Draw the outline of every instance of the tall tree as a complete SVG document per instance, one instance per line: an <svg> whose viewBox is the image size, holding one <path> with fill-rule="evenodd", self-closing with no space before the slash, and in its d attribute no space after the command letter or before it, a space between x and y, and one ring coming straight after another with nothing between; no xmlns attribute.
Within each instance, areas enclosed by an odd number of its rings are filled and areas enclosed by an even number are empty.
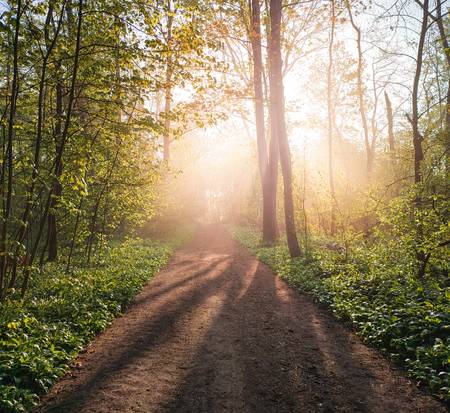
<svg viewBox="0 0 450 413"><path fill-rule="evenodd" d="M301 250L297 238L294 213L294 205L292 191L292 170L290 150L287 136L285 114L285 107L284 91L282 71L281 46L281 34L282 0L270 0L270 6L269 10L270 20L270 27L268 43L269 74L270 106L271 137L278 143L281 167L283 178L284 205L286 233L290 256L297 257L301 255Z"/></svg>
<svg viewBox="0 0 450 413"><path fill-rule="evenodd" d="M335 11L335 1L331 0L331 30L328 51L327 85L327 100L328 122L328 158L329 178L329 182L331 202L330 223L330 231L331 235L335 235L336 225L336 199L334 179L333 158L333 127L336 123L335 118L334 104L332 101L332 94L334 88L333 75L333 54L335 31L336 18Z"/></svg>
<svg viewBox="0 0 450 413"><path fill-rule="evenodd" d="M176 11L172 10L172 0L167 0L166 25L165 39L167 50L165 73L164 94L165 103L164 104L164 125L163 148L163 157L164 161L169 162L171 133L171 120L170 115L172 103L172 82L173 72L172 41L173 39L172 30L174 15Z"/></svg>
<svg viewBox="0 0 450 413"><path fill-rule="evenodd" d="M412 125L413 133L414 161L414 180L416 184L421 182L422 179L421 164L424 158L422 144L423 137L419 128L419 105L418 101L419 97L419 88L422 68L424 48L426 35L428 28L429 0L424 0L422 9L423 9L419 39L416 58L416 63L412 94L412 115L410 119Z"/></svg>
<svg viewBox="0 0 450 413"><path fill-rule="evenodd" d="M365 90L363 78L364 66L362 46L362 41L361 28L356 24L349 0L346 0L346 5L351 24L356 33L357 53L358 57L357 74L357 91L359 106L360 117L363 128L365 148L366 148L366 171L367 181L369 184L372 178L375 153L375 142L376 136L374 133L371 141L369 138L369 132L365 101Z"/></svg>
<svg viewBox="0 0 450 413"><path fill-rule="evenodd" d="M442 14L442 0L436 0L436 5L435 9L436 14L434 14L429 10L429 6L419 0L415 0L417 4L419 4L423 11L427 13L428 17L438 26L439 37L439 43L441 44L442 48L444 54L447 67L447 72L450 72L450 47L448 38L448 34L446 30L444 21L445 15ZM445 127L448 133L450 133L450 77L447 82L446 102L445 115Z"/></svg>
<svg viewBox="0 0 450 413"><path fill-rule="evenodd" d="M9 221L11 216L13 189L13 167L14 163L13 144L15 132L15 127L17 104L19 89L19 36L23 11L22 1L18 0L17 5L15 21L14 35L12 47L13 61L13 75L10 93L8 125L7 132L7 138L6 159L3 159L2 186L2 195L4 196L5 165L7 165L8 174L7 178L6 199L4 205L2 229L0 243L0 251L1 255L0 262L0 299L2 296L2 290L4 286L5 277L7 266L7 238Z"/></svg>
<svg viewBox="0 0 450 413"><path fill-rule="evenodd" d="M276 206L278 163L278 148L273 146L276 141L272 140L269 154L267 147L265 125L263 84L263 65L261 41L261 19L260 4L259 0L251 0L250 7L251 20L250 31L250 37L252 49L253 71L254 104L255 108L255 118L257 138L258 158L259 171L262 188L263 204L263 242L269 244L273 243L278 238L278 230L276 212Z"/></svg>
<svg viewBox="0 0 450 413"><path fill-rule="evenodd" d="M34 146L34 157L30 183L26 191L25 204L21 219L21 224L18 233L11 278L9 284L10 289L14 286L16 279L19 250L30 228L29 216L31 212L37 178L39 173L41 160L41 152L43 133L45 92L47 71L48 69L48 62L57 41L63 20L63 16L65 9L65 1L61 6L60 15L55 28L52 39L50 36L50 31L51 23L54 19L54 1L50 1L48 6L47 13L44 25L44 35L45 49L43 52L42 64L40 72L38 91L36 136Z"/></svg>

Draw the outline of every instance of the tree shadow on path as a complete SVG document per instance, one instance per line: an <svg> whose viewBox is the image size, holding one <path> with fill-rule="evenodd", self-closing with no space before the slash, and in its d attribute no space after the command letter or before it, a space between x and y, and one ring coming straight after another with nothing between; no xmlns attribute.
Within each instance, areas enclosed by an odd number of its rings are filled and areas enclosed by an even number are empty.
<svg viewBox="0 0 450 413"><path fill-rule="evenodd" d="M361 344L359 340L306 297L291 289L244 249L233 241L222 227L212 226L201 229L192 243L177 254L170 264L137 298L128 312L97 339L93 346L93 353L81 356L82 367L75 374L75 378L67 377L55 386L39 411L48 412L177 412L237 412L412 412L445 411L440 404L419 392L378 354Z"/></svg>

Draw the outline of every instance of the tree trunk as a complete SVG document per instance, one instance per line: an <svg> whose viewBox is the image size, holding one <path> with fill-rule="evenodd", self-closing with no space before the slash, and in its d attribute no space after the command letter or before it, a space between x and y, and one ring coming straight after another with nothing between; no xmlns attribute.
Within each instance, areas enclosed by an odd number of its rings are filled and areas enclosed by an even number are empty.
<svg viewBox="0 0 450 413"><path fill-rule="evenodd" d="M384 94L386 107L386 114L388 126L388 138L389 152L391 161L391 165L394 179L397 180L397 172L396 167L397 161L396 156L395 137L393 127L393 114L392 105L387 92L385 90ZM398 193L398 184L394 184L393 192L396 196Z"/></svg>
<svg viewBox="0 0 450 413"><path fill-rule="evenodd" d="M48 262L56 261L58 253L57 232L57 224L56 211L58 198L62 193L62 189L59 180L62 173L62 162L60 162L60 166L57 170L55 167L55 178L52 183L52 196L51 198L48 216ZM63 108L63 87L59 79L56 86L56 106L55 139L55 157L57 158L62 142L62 130Z"/></svg>
<svg viewBox="0 0 450 413"><path fill-rule="evenodd" d="M329 61L327 73L327 99L328 121L328 156L329 178L329 182L331 203L330 224L330 232L332 236L335 235L336 229L336 216L335 207L336 201L334 180L333 159L333 126L335 123L334 105L332 101L333 81L333 53L335 29L335 2L332 0L331 3L332 10L331 21L331 31L328 54L329 54Z"/></svg>
<svg viewBox="0 0 450 413"><path fill-rule="evenodd" d="M429 1L425 0L423 4L423 14L416 61L416 67L413 85L412 100L412 117L411 121L413 130L414 163L414 180L416 184L421 182L422 178L421 171L421 163L423 159L422 138L419 128L419 117L418 100L419 86L422 67L423 56L423 52L427 28L428 22L428 13Z"/></svg>
<svg viewBox="0 0 450 413"><path fill-rule="evenodd" d="M436 8L437 14L436 23L437 23L441 39L443 49L447 64L447 70L450 71L450 47L444 25L441 6L441 0L437 0L437 4ZM446 100L445 122L445 126L447 137L450 133L450 78L448 81Z"/></svg>
<svg viewBox="0 0 450 413"><path fill-rule="evenodd" d="M263 242L270 245L276 241L278 234L276 214L276 180L274 187L269 173L273 172L273 168L269 169L269 163L267 149L267 144L265 134L264 97L263 90L263 68L261 44L261 36L260 7L259 0L251 0L251 24L250 37L252 49L253 65L253 80L255 104L255 118L257 138L258 160L259 170L262 190L263 204ZM275 187L273 194L270 190Z"/></svg>
<svg viewBox="0 0 450 413"><path fill-rule="evenodd" d="M55 161L55 165L54 172L55 176L53 179L52 186L49 192L46 205L45 211L40 223L39 229L33 247L30 258L30 266L31 266L35 258L45 224L46 219L47 220L54 193L55 181L62 171L62 159L66 142L68 137L69 127L71 123L71 119L75 96L75 89L79 65L79 61L81 44L81 32L83 17L83 0L79 0L78 7L78 15L76 39L76 46L74 56L74 63L72 73L71 86L70 86L66 117L65 116L64 128L61 137L61 141ZM21 290L22 296L24 296L28 287L30 271L28 270L24 272L24 277Z"/></svg>
<svg viewBox="0 0 450 413"><path fill-rule="evenodd" d="M1 255L0 264L0 300L3 296L3 288L5 281L5 276L7 269L7 243L8 225L11 213L12 205L13 179L13 148L14 132L16 113L17 100L19 87L19 66L18 62L19 46L19 35L22 12L22 1L18 0L17 5L13 47L13 75L11 89L10 100L9 105L10 105L8 122L7 137L7 158L8 170L7 185L6 200L4 209L2 231L0 241L0 251Z"/></svg>
<svg viewBox="0 0 450 413"><path fill-rule="evenodd" d="M395 161L395 139L393 127L393 116L392 105L387 92L386 91L384 92L386 107L386 114L388 125L388 142L391 159L394 164Z"/></svg>
<svg viewBox="0 0 450 413"><path fill-rule="evenodd" d="M45 83L48 64L48 60L56 43L61 26L64 10L64 6L62 6L61 13L53 39L50 42L48 29L53 18L53 10L54 2L50 2L49 5L44 27L46 50L43 60L40 75L37 113L38 111L34 156L34 166L32 170L31 181L26 193L26 198L24 210L21 218L22 224L18 231L17 240L18 245L14 254L14 260L11 277L9 284L9 288L13 288L16 282L19 248L28 233L30 227L29 218L32 208L35 187L40 168L41 147L43 127L44 115Z"/></svg>
<svg viewBox="0 0 450 413"><path fill-rule="evenodd" d="M359 104L359 110L363 128L366 153L366 170L367 182L370 183L372 177L374 156L373 153L374 148L370 145L367 117L364 99L363 70L363 60L361 36L361 30L356 24L354 20L349 0L346 0L346 4L351 24L357 35L357 48L358 56L357 79L357 89Z"/></svg>
<svg viewBox="0 0 450 413"><path fill-rule="evenodd" d="M167 0L167 5L168 9L167 14L167 51L168 55L166 61L166 71L165 88L164 127L165 130L163 138L163 160L169 163L170 153L171 133L170 132L171 124L170 115L172 95L172 78L173 74L172 61L172 54L171 50L172 44L172 31L173 17L171 7L171 0Z"/></svg>
<svg viewBox="0 0 450 413"><path fill-rule="evenodd" d="M436 16L432 14L429 10L428 1L426 6L419 0L415 0L420 6L427 15L437 24L440 36L440 40L446 60L447 64L447 69L450 70L450 47L448 39L448 35L446 33L443 18L448 14L442 15L442 4L441 0L437 0L435 9L436 11ZM445 125L446 133L448 134L450 130L450 78L448 82L446 98L445 117Z"/></svg>
<svg viewBox="0 0 450 413"><path fill-rule="evenodd" d="M414 181L416 185L422 183L421 163L424 158L422 146L422 142L423 138L419 129L419 113L418 102L419 86L421 74L423 58L423 53L426 35L428 27L429 0L425 0L423 4L423 12L422 21L416 60L416 67L413 85L412 100L412 116L411 120L413 132L414 162ZM417 222L416 233L417 244L416 251L417 266L418 268L417 273L420 278L424 276L428 259L422 245L423 241L423 227L420 217ZM422 206L422 201L418 192L414 201L416 210L420 210Z"/></svg>
<svg viewBox="0 0 450 413"><path fill-rule="evenodd" d="M284 103L284 95L282 75L281 44L281 24L282 0L270 0L270 24L271 26L269 40L269 76L270 98L270 112L272 140L276 140L279 148L280 162L282 171L284 188L284 207L286 231L288 246L291 257L297 257L301 255L301 250L297 239L294 215L294 206L292 192L292 172L290 152L286 129Z"/></svg>

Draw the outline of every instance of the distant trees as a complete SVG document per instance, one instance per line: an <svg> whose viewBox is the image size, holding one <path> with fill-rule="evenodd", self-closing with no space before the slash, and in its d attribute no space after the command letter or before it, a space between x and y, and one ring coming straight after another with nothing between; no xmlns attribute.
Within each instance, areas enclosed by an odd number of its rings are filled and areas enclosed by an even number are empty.
<svg viewBox="0 0 450 413"><path fill-rule="evenodd" d="M397 202L413 189L423 198L419 208L416 202L409 203L417 215L410 223L424 221L423 216L430 213L428 195L443 190L441 173L446 170L444 141L448 141L448 125L448 99L448 35L445 30L448 13L443 12L441 0L436 0L432 7L428 2L398 2L395 7L349 2L314 2L306 4L252 1L248 3L252 71L252 93L255 100L255 120L260 179L262 183L263 227L263 241L268 240L265 224L267 193L276 194L265 186L263 172L270 151L267 138L262 138L270 129L271 143L277 138L283 175L285 225L287 237L292 239L291 210L300 223L300 213L291 207L288 188L292 184L295 199L301 199L303 209L316 208L308 225L335 237L350 237L349 233L361 231L369 240L377 230L381 212L391 202ZM314 113L306 121L309 126L326 133L328 163L323 164L325 147L319 155L321 161L307 167L312 170L301 190L289 173L283 127L279 120L286 116L275 109L277 102L285 101L278 93L281 83L277 73L279 62L276 49L278 9L281 15L280 43L282 75L286 78L299 64L304 74L307 66L299 56L306 52L316 57L307 59L312 69L305 92L327 107L326 112L316 103ZM288 102L289 132L293 143L302 132L301 112L296 112L296 102L306 103L300 97L295 102L291 95ZM422 257L416 256L420 275L425 272L419 269L427 266L427 224L421 224L423 235L413 230L418 247L411 247L411 251L424 250ZM346 27L355 33L355 48L343 38L341 28ZM267 48L260 44L260 13L263 17L262 26L268 34ZM269 123L264 123L264 97L269 111ZM414 28L399 25L401 18L414 23ZM415 17L414 6L422 9L420 22ZM307 37L307 46L300 50L297 43ZM373 25L384 25L385 31L374 32ZM409 186L412 177L421 187ZM329 178L328 189L324 188L323 177ZM293 176L301 179L299 170L294 169ZM300 193L308 188L308 200ZM309 10L304 21L298 18ZM377 19L369 17L377 13L381 16ZM290 77L289 89L295 88ZM297 72L299 83L303 78ZM408 113L409 124L404 121ZM297 156L296 165L302 162ZM264 89L267 83L269 93Z"/></svg>
<svg viewBox="0 0 450 413"><path fill-rule="evenodd" d="M215 2L172 0L133 3L85 0L46 0L39 3L19 0L5 3L0 25L0 191L2 218L0 225L0 294L3 298L20 289L25 293L32 273L47 261L64 260L68 271L75 261L93 262L107 238L126 233L155 212L156 199L161 196L162 164L169 163L172 142L184 132L210 124L227 113L229 117L242 116L248 126L254 118L260 187L254 193L254 210L262 209L263 242L271 244L279 238L278 224L286 231L291 256L302 255L296 232L296 222L302 222L295 201L302 198L303 215L310 208L308 227L335 237L347 237L347 231L358 231L377 224L381 209L411 196L408 224L419 274L424 275L434 255L447 241L438 217L442 215L448 170L449 92L448 14L441 0L399 1L394 11L379 4L344 2L221 1ZM304 139L305 150L324 144L311 167L294 155L292 168L291 148L298 148L298 138ZM284 225L277 221L277 199L279 166L283 177ZM367 6L378 16L371 24L387 23L382 36L365 26ZM344 41L341 28L355 32L356 48ZM309 169L301 190L295 179ZM414 29L398 25L399 18L409 19ZM386 33L392 34L392 51ZM302 135L309 128L312 138Z"/></svg>
<svg viewBox="0 0 450 413"><path fill-rule="evenodd" d="M213 20L214 10L209 7L209 2L201 1L165 0L160 2L145 2L138 7L142 10L147 56L145 60L147 67L142 68L147 81L153 79L157 93L151 94L150 99L156 101L155 113L162 126L162 155L167 167L170 162L170 148L172 143L184 130L187 122L192 124L196 112L202 112L202 108L189 107L188 121L186 121L187 108L183 108L174 96L179 89L187 89L191 88L197 91L199 96L203 95L210 80L211 89L215 88L214 82L211 78L211 73L216 67L214 52L217 46L217 41L213 27ZM149 93L149 89L144 92Z"/></svg>

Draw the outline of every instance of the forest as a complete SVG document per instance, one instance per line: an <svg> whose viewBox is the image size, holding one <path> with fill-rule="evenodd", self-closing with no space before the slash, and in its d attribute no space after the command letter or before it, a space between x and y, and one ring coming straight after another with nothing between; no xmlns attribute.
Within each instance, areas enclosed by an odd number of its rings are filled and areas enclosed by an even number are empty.
<svg viewBox="0 0 450 413"><path fill-rule="evenodd" d="M443 0L6 0L0 2L0 412L443 412L450 407L450 191L450 3Z"/></svg>

